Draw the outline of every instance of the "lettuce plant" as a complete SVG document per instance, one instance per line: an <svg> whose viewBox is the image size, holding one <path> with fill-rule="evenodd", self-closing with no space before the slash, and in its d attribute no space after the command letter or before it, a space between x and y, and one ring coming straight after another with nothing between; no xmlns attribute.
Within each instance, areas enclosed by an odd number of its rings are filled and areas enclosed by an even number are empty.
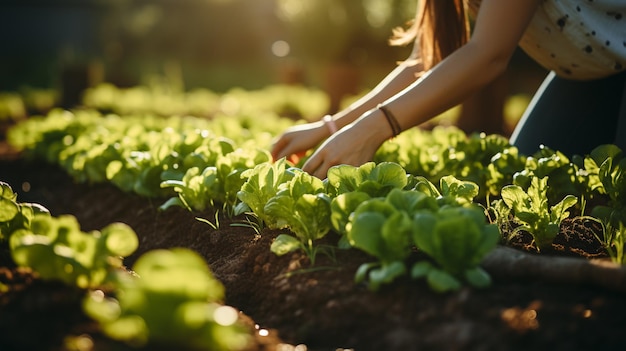
<svg viewBox="0 0 626 351"><path fill-rule="evenodd" d="M486 218L481 208L477 206L460 207L446 206L436 212L430 211L419 211L413 217L412 238L417 248L425 253L433 259L435 264L428 261L422 261L417 263L412 267L411 274L413 278L425 277L430 287L436 291L443 292L460 288L464 280L476 287L484 287L490 284L490 279L488 275L479 265L485 255L495 248L500 239L500 234L496 225L487 223Z"/></svg>
<svg viewBox="0 0 626 351"><path fill-rule="evenodd" d="M520 224L513 233L520 230L525 230L532 235L539 251L550 247L554 239L559 232L561 221L569 216L569 212L567 210L578 202L578 198L572 195L566 195L559 203L549 207L547 194L548 188L548 178L531 177L530 185L526 191L521 187L517 185L510 185L503 188L501 192L502 200L512 211L514 217L514 221Z"/></svg>
<svg viewBox="0 0 626 351"><path fill-rule="evenodd" d="M340 165L331 167L327 174L327 192L332 196L336 196L344 193L357 191L367 193L370 197L384 196L390 191L395 188L404 188L407 184L407 175L405 170L399 164L391 162L384 162L377 164L373 162L368 162L358 167L347 165Z"/></svg>
<svg viewBox="0 0 626 351"><path fill-rule="evenodd" d="M330 218L333 229L342 235L346 235L348 230L347 227L351 219L351 216L358 206L372 197L365 192L355 191L344 193L332 198L331 203L331 214Z"/></svg>
<svg viewBox="0 0 626 351"><path fill-rule="evenodd" d="M446 195L445 199L426 179L424 185L433 188L433 193L425 191L392 189L387 196L367 199L361 195L357 195L350 205L346 200L343 206L335 205L339 210L335 220L339 226L344 226L346 214L359 197L365 199L348 217L345 227L349 244L377 258L377 262L367 263L360 266L355 276L356 281L367 281L369 288L375 290L384 285L407 273L406 261L410 255L414 246L434 260L435 264L425 261L417 263L410 272L413 278L427 277L429 283L435 291L444 291L457 289L466 281L475 286L481 287L489 284L489 277L478 265L484 256L498 243L500 236L497 226L486 223L486 218L481 208L476 205L465 203L468 197L472 197L476 192L471 182L456 181L454 177L444 180ZM451 200L456 192L466 195L456 200Z"/></svg>
<svg viewBox="0 0 626 351"><path fill-rule="evenodd" d="M519 172L523 167L523 162L518 162L517 150L509 144L507 139L498 135L473 134L468 135L456 127L438 126L431 131L415 129L406 132L391 141L384 143L375 156L375 162L397 162L410 174L423 176L433 183L437 183L441 177L451 175L459 179L469 181L479 185L481 192L479 196L483 197L489 194L499 194L500 184L509 184L514 170ZM497 167L489 167L497 154L507 154L507 168L497 168L503 165L501 161ZM497 174L501 178L495 183L490 181L491 174Z"/></svg>
<svg viewBox="0 0 626 351"><path fill-rule="evenodd" d="M172 349L183 347L201 350L231 351L243 349L248 343L250 336L239 322L238 311L229 306L221 305L220 301L224 298L224 288L220 282L215 279L203 259L191 250L179 248L168 250L154 250L143 255L138 259L133 268L136 275L131 275L120 272L116 277L116 297L106 297L102 291L95 291L88 295L83 304L86 313L100 323L105 334L114 339L122 341L134 346L145 346L156 345Z"/></svg>
<svg viewBox="0 0 626 351"><path fill-rule="evenodd" d="M181 180L169 179L161 183L161 187L172 187L179 196L168 201L160 208L165 209L171 206L181 206L193 211L202 211L209 207L221 204L228 214L232 214L238 201L237 194L246 180L240 175L245 171L254 167L259 164L270 161L271 157L268 151L250 148L238 148L224 155L217 155L213 166L209 166L200 171L200 167L190 167Z"/></svg>
<svg viewBox="0 0 626 351"><path fill-rule="evenodd" d="M411 182L414 189L436 198L439 206L449 205L458 206L472 204L474 199L479 193L479 189L478 185L470 181L462 181L451 175L440 178L439 184L440 182L440 190L438 188L424 177L416 176Z"/></svg>
<svg viewBox="0 0 626 351"><path fill-rule="evenodd" d="M370 290L376 290L383 284L387 284L406 273L405 261L411 253L411 242L410 237L412 230L412 223L410 217L404 212L397 209L383 198L373 198L359 205L355 211L349 227L347 237L351 246L358 248L377 258L376 262L362 264L357 271L355 277L356 282L366 281Z"/></svg>
<svg viewBox="0 0 626 351"><path fill-rule="evenodd" d="M385 198L386 202L394 206L394 208L402 212L411 217L415 213L422 210L437 211L439 207L437 198L431 196L419 191L411 190L407 190L393 189Z"/></svg>
<svg viewBox="0 0 626 351"><path fill-rule="evenodd" d="M343 248L348 248L351 246L348 241L347 234L350 228L354 213L359 206L373 198L365 192L355 191L341 194L333 198L331 202L331 215L330 219L334 230L338 232L341 236L339 246ZM435 211L438 206L435 198L423 192L393 188L386 197L386 201L398 210L403 211L410 216L418 209L428 208Z"/></svg>
<svg viewBox="0 0 626 351"><path fill-rule="evenodd" d="M128 256L135 251L138 245L138 240L134 231L128 226L122 223L114 223L107 226L100 231L95 231L88 233L82 232L75 217L68 215L57 217L51 217L47 215L35 215L28 228L19 229L13 232L9 241L12 257L16 264L20 266L30 267L39 274L41 278L51 280L60 280L70 285L82 288L95 288L105 284L111 271L122 267L122 257Z"/></svg>
<svg viewBox="0 0 626 351"><path fill-rule="evenodd" d="M192 211L203 211L214 204L212 194L217 193L218 189L216 189L217 181L216 167L206 167L203 171L198 167L191 167L185 174L181 180L172 179L161 182L161 187L170 187L174 189L179 197L171 198L164 204L160 207L163 211L171 206L180 206Z"/></svg>
<svg viewBox="0 0 626 351"><path fill-rule="evenodd" d="M171 195L171 190L161 188L162 176L166 171L171 171L180 164L180 156L175 148L181 136L168 129L162 132L158 132L145 130L137 136L137 142L132 145L127 145L120 158L113 160L106 165L106 178L119 188L125 191L131 191L145 197L161 197Z"/></svg>
<svg viewBox="0 0 626 351"><path fill-rule="evenodd" d="M5 222L10 220L19 212L19 208L18 204L16 200L17 196L9 184L5 182L0 182L0 207L0 221Z"/></svg>
<svg viewBox="0 0 626 351"><path fill-rule="evenodd" d="M500 196L500 192L503 187L512 183L514 175L524 169L526 164L526 157L520 154L516 147L511 146L504 149L493 156L486 168L488 174L485 181L485 189L486 195Z"/></svg>
<svg viewBox="0 0 626 351"><path fill-rule="evenodd" d="M591 215L602 220L605 224L615 228L620 228L620 223L626 224L626 158L623 157L622 150L614 145L603 145L593 150L589 156L585 160L585 168L589 174L590 180L590 187L597 192L609 198L606 205L599 205L594 207L591 212Z"/></svg>
<svg viewBox="0 0 626 351"><path fill-rule="evenodd" d="M284 158L272 163L268 162L259 164L253 168L242 172L240 176L246 179L236 196L242 201L235 207L235 214L241 214L250 211L263 223L272 229L277 229L279 226L275 218L269 215L265 211L265 207L269 200L278 193L282 185L290 180L294 177L294 171L286 168L286 161Z"/></svg>
<svg viewBox="0 0 626 351"><path fill-rule="evenodd" d="M271 251L277 254L282 255L297 249L303 249L313 264L315 263L316 249L314 241L321 238L327 234L331 227L330 218L330 199L324 192L324 185L322 180L302 171L294 171L295 175L291 180L284 184L283 188L274 197L270 198L264 207L264 213L274 219L278 228L289 228L296 237L286 234L280 234L271 245Z"/></svg>
<svg viewBox="0 0 626 351"><path fill-rule="evenodd" d="M473 133L453 144L452 147L444 147L442 153L443 171L439 176L446 176L451 175L459 179L472 182L478 185L483 192L480 196L484 197L487 190L486 182L490 174L488 167L491 163L494 156L511 147L507 139L501 135L493 134L487 135L483 133Z"/></svg>
<svg viewBox="0 0 626 351"><path fill-rule="evenodd" d="M548 178L547 182L548 186L546 194L549 202L556 203L566 195L582 196L587 194L586 176L581 172L580 165L574 162L561 152L545 147L541 147L541 149L532 156L527 158L524 169L514 174L512 184L517 185L525 189L529 187L533 177L540 178Z"/></svg>
<svg viewBox="0 0 626 351"><path fill-rule="evenodd" d="M20 229L26 229L30 227L32 219L37 215L49 215L49 211L44 207L38 204L32 203L22 203L17 201L17 194L14 193L10 185L5 182L0 182L0 243L8 241L12 233Z"/></svg>
<svg viewBox="0 0 626 351"><path fill-rule="evenodd" d="M437 126L430 131L423 130L418 128L411 129L391 140L384 143L375 155L375 162L398 162L409 174L421 175L432 181L439 178L444 174L452 174L450 170L445 169L445 158L444 153L446 149L454 147L467 138L467 135L461 130L455 127L447 127Z"/></svg>
<svg viewBox="0 0 626 351"><path fill-rule="evenodd" d="M246 170L254 168L257 165L271 161L271 155L267 150L251 146L245 147L245 145L236 149L232 152L218 158L215 165L217 173L223 192L223 199L221 202L233 211L239 201L238 194L246 180L242 175Z"/></svg>
<svg viewBox="0 0 626 351"><path fill-rule="evenodd" d="M377 262L363 264L358 269L355 278L358 282L367 280L370 289L377 290L381 284L386 284L406 273L405 261L411 253L411 235L413 228L411 217L418 211L432 211L437 208L436 199L418 191L396 189L391 190L384 198L379 197L366 200L357 206L345 227L347 231L346 237L350 245L360 249L377 258Z"/></svg>

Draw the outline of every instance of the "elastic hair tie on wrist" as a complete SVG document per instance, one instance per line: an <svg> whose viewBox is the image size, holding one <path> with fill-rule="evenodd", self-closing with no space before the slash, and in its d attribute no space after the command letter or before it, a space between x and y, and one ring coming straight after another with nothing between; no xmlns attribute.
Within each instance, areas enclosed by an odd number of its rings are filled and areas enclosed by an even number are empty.
<svg viewBox="0 0 626 351"><path fill-rule="evenodd" d="M395 117L388 108L388 107L380 103L377 107L383 114L387 120L392 130L393 136L394 137L398 135L402 132L402 130L399 123Z"/></svg>
<svg viewBox="0 0 626 351"><path fill-rule="evenodd" d="M338 129L336 124L331 115L325 115L322 120L328 129L331 135L333 135Z"/></svg>

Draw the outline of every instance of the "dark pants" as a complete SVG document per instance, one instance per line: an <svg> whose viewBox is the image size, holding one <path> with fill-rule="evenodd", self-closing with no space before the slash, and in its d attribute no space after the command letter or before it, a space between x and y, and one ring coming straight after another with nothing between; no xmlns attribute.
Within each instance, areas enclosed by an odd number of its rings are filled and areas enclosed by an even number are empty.
<svg viewBox="0 0 626 351"><path fill-rule="evenodd" d="M574 81L561 78L551 72L536 93L511 137L511 143L519 148L520 154L531 155L537 151L541 145L563 152L566 156L579 155L584 156L600 144L615 144L626 152L626 72L597 80L585 81Z"/></svg>

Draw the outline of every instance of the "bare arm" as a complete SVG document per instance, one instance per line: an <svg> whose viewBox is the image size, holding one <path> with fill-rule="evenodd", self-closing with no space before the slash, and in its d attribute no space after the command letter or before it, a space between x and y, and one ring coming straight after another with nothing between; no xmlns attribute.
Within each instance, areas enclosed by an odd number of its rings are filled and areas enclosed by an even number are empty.
<svg viewBox="0 0 626 351"><path fill-rule="evenodd" d="M420 124L434 117L440 113L460 103L472 93L477 91L493 80L504 71L518 43L541 0L483 0L476 21L474 32L469 42L449 56L413 83L386 101L385 104L399 122L403 130ZM329 167L339 164L359 165L370 160L383 142L393 135L381 110L370 110L325 141L306 163L302 169L323 179Z"/></svg>
<svg viewBox="0 0 626 351"><path fill-rule="evenodd" d="M447 58L420 79L386 102L404 129L415 126L460 103L471 94L481 89L503 73L538 5L539 0L512 0L508 1L484 0L481 5L473 34L469 42Z"/></svg>
<svg viewBox="0 0 626 351"><path fill-rule="evenodd" d="M365 113L399 92L417 80L418 74L422 72L421 65L407 63L415 60L416 56L416 48L406 62L401 63L380 82L375 88L352 104L347 108L339 112L333 116L334 122L339 129L353 122L359 117ZM294 126L281 135L274 144L272 151L272 155L274 159L285 157L305 151L315 147L325 138L330 137L330 132L323 122L319 121L303 125Z"/></svg>

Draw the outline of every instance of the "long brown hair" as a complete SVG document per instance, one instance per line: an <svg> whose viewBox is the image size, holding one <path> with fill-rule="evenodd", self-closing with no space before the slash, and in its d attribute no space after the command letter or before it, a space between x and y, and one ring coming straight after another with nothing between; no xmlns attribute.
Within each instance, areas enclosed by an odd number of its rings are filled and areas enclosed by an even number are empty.
<svg viewBox="0 0 626 351"><path fill-rule="evenodd" d="M418 0L416 18L408 29L398 28L394 29L390 44L395 45L406 45L414 43L418 46L419 61L423 66L424 70L430 69L444 58L467 42L469 38L469 23L466 14L464 0Z"/></svg>

